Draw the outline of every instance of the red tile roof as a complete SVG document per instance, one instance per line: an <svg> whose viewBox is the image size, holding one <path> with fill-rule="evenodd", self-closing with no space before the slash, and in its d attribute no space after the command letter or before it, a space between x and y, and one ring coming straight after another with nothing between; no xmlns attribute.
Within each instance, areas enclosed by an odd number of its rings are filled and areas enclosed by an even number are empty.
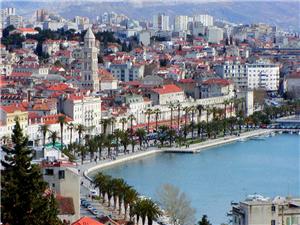
<svg viewBox="0 0 300 225"><path fill-rule="evenodd" d="M169 85L165 85L159 88L155 88L151 90L159 94L166 94L173 93L182 92L183 90L179 87L173 84L167 84Z"/></svg>
<svg viewBox="0 0 300 225"><path fill-rule="evenodd" d="M56 198L58 205L59 211L59 215L74 215L75 213L74 205L73 202L73 198L71 197L65 197L57 195Z"/></svg>
<svg viewBox="0 0 300 225"><path fill-rule="evenodd" d="M49 87L48 90L53 91L62 91L67 89L70 87L66 84L62 83L58 84L57 84Z"/></svg>
<svg viewBox="0 0 300 225"><path fill-rule="evenodd" d="M23 112L27 110L21 105L19 104L10 104L12 105L0 106L0 110L1 109L7 113L14 113L16 111L21 111Z"/></svg>
<svg viewBox="0 0 300 225"><path fill-rule="evenodd" d="M185 79L180 79L179 82L182 83L195 83L195 79L194 81L192 78L189 78Z"/></svg>
<svg viewBox="0 0 300 225"><path fill-rule="evenodd" d="M103 225L103 224L91 218L87 217L83 217L73 223L70 225Z"/></svg>
<svg viewBox="0 0 300 225"><path fill-rule="evenodd" d="M32 32L39 32L32 28L18 28L17 30L21 32L28 32L26 33L30 32L34 33Z"/></svg>
<svg viewBox="0 0 300 225"><path fill-rule="evenodd" d="M44 122L44 124L54 124L58 123L58 119L60 116L64 116L67 118L65 119L67 123L68 122L72 121L73 120L69 117L63 114L53 114L55 115L51 115L43 116L42 118Z"/></svg>

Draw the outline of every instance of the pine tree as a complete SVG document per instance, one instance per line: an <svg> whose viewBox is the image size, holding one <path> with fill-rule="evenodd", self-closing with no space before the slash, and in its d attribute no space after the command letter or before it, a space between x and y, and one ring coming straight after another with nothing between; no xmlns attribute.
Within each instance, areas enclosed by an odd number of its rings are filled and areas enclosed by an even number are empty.
<svg viewBox="0 0 300 225"><path fill-rule="evenodd" d="M4 168L4 171L2 172L1 181L2 188L1 193L1 207L2 205L1 213L2 221L5 225L7 223L11 225L32 225L47 224L56 225L61 223L57 217L58 211L55 199L52 194L46 194L45 191L47 188L47 183L43 181L42 174L39 166L31 164L32 156L33 155L31 150L27 148L28 139L24 136L18 120L16 120L16 124L13 131L12 139L14 147L10 148L3 146L2 149L6 153L5 160L0 162Z"/></svg>
<svg viewBox="0 0 300 225"><path fill-rule="evenodd" d="M203 215L201 221L198 222L198 225L211 225L211 224L207 218L207 215Z"/></svg>

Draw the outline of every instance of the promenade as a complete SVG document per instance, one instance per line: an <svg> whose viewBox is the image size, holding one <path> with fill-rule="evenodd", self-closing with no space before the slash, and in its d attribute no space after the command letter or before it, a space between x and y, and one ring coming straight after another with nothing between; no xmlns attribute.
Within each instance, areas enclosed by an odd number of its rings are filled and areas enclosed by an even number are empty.
<svg viewBox="0 0 300 225"><path fill-rule="evenodd" d="M117 165L117 164L124 163L128 162L128 161L146 157L154 154L167 152L178 153L197 153L220 145L232 143L240 140L271 133L273 131L270 129L260 129L258 130L248 131L240 134L240 136L228 136L220 138L210 140L194 144L187 147L175 147L169 148L167 147L163 148L151 147L144 150L140 150L133 153L122 155L117 156L115 160L109 159L99 161L87 162L83 164L78 165L77 167L80 172L82 185L81 188L81 194L83 198L89 195L91 190L95 189L94 188L92 181L91 173L101 169ZM102 204L96 201L92 202L94 207L106 215L112 215L114 218L119 219L123 218L123 212L120 216L117 210L114 210L113 207L110 207L106 204ZM84 209L82 212L85 213Z"/></svg>
<svg viewBox="0 0 300 225"><path fill-rule="evenodd" d="M187 147L184 146L180 147L171 147L157 148L152 147L145 150L141 150L136 152L124 155L119 156L114 160L109 159L96 162L89 162L78 166L78 168L82 173L83 176L90 181L92 180L89 176L90 173L96 170L103 169L103 168L113 166L117 164L122 163L144 157L149 156L153 154L166 152L179 153L197 153L210 148L225 144L229 144L240 140L262 135L270 134L273 131L270 129L260 129L258 130L248 131L240 134L240 136L235 136L235 135L214 139L209 140L191 145Z"/></svg>

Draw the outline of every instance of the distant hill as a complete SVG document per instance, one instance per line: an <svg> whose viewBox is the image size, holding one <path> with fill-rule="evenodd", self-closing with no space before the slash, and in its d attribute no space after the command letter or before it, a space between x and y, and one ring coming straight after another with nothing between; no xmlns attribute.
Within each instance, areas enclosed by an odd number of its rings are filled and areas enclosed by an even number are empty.
<svg viewBox="0 0 300 225"><path fill-rule="evenodd" d="M235 23L248 23L263 22L279 26L286 29L300 30L300 1L218 1L220 2L190 1L185 2L179 1L171 1L167 2L159 1L153 2L127 1L109 1L103 2L78 0L72 1L24 1L18 1L2 0L2 7L6 7L9 6L17 8L18 13L28 17L33 15L35 10L39 8L46 8L67 18L71 18L75 15L88 16L93 19L105 12L113 11L117 13L122 13L134 19L151 19L153 14L160 12L164 12L172 18L176 15L190 15L202 13L207 13L212 15L219 19L223 19Z"/></svg>

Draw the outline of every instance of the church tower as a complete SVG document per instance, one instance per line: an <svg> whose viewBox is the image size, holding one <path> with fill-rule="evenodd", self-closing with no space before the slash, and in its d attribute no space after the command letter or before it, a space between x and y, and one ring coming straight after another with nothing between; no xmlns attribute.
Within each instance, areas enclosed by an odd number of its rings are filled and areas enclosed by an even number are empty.
<svg viewBox="0 0 300 225"><path fill-rule="evenodd" d="M97 54L98 50L96 46L95 37L90 27L88 29L84 37L83 59L82 66L82 87L85 89L91 90L95 92L99 91L99 86L98 65L98 61Z"/></svg>

